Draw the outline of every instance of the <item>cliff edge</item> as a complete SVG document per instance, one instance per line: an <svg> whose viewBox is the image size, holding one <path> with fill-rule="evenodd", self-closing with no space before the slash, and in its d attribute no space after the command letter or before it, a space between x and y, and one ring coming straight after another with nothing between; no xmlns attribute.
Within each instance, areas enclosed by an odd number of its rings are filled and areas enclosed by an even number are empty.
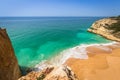
<svg viewBox="0 0 120 80"><path fill-rule="evenodd" d="M13 48L10 40L5 29L1 29L0 27L0 80L17 80L21 75L17 60L15 56Z"/></svg>
<svg viewBox="0 0 120 80"><path fill-rule="evenodd" d="M72 68L67 67L69 66L62 66L64 65L58 67L56 66L48 67L45 69L41 71L36 72L34 71L33 71L29 73L25 76L23 76L17 80L78 80L76 76L71 69Z"/></svg>
<svg viewBox="0 0 120 80"><path fill-rule="evenodd" d="M116 17L112 17L99 20L92 24L91 28L88 29L89 32L95 33L100 35L106 38L111 40L118 41L119 43L120 39L120 16Z"/></svg>

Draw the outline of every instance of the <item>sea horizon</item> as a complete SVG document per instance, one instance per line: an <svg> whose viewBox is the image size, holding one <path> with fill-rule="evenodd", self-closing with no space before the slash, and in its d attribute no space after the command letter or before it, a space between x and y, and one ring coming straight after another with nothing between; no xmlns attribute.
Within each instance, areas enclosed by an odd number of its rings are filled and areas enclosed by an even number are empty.
<svg viewBox="0 0 120 80"><path fill-rule="evenodd" d="M120 0L63 0L1 0L0 3L0 80L120 80L120 42Z"/></svg>
<svg viewBox="0 0 120 80"><path fill-rule="evenodd" d="M94 44L107 43L112 42L98 35L87 32L87 30L92 24L94 22L97 20L104 18L105 17L3 17L3 20L1 17L0 26L7 29L9 35L13 45L15 51L16 57L17 55L18 62L20 66L29 67L33 67L43 61L51 59L55 56L58 55L65 50L81 45L87 45ZM22 55L22 60L21 58Z"/></svg>
<svg viewBox="0 0 120 80"><path fill-rule="evenodd" d="M2 18L10 17L10 18L12 17L16 17L21 18L19 17L23 18L21 17L27 17L25 18L29 17L33 18L32 17L38 18L43 17L54 17L52 18L56 17L60 18L58 17L105 17L103 18L108 17L112 17L110 16L0 16Z"/></svg>

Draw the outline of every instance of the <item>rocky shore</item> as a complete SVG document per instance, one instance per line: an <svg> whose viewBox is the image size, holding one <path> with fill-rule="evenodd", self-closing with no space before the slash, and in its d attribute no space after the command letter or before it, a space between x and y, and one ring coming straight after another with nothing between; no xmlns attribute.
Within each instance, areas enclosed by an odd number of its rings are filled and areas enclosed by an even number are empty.
<svg viewBox="0 0 120 80"><path fill-rule="evenodd" d="M120 75L119 77L120 71L120 43L118 42L113 43L109 44L101 44L91 45L84 48L87 56L89 56L88 57L84 59L79 57L79 58L72 57L72 56L65 61L64 63L59 66L49 66L40 71L32 71L26 75L21 77L21 74L16 57L10 40L5 29L1 29L0 27L0 80L120 80ZM95 33L107 38L108 39L116 41L120 41L120 17L113 17L111 18L107 18L96 21L88 31L94 33ZM82 49L78 47L76 47L74 48L75 52L72 53L78 52ZM86 55L84 54L76 54L79 56Z"/></svg>
<svg viewBox="0 0 120 80"><path fill-rule="evenodd" d="M76 76L72 70L70 70L72 69L67 66L58 66L60 67L55 66L51 66L50 68L50 66L46 68L41 71L36 72L34 71L31 72L27 74L27 75L20 78L17 80L78 80Z"/></svg>
<svg viewBox="0 0 120 80"><path fill-rule="evenodd" d="M92 27L88 29L88 31L93 33L98 34L108 39L115 41L119 41L120 43L120 16L116 17L112 17L99 20L92 24L94 25L90 26Z"/></svg>
<svg viewBox="0 0 120 80"><path fill-rule="evenodd" d="M17 80L119 80L120 78L119 74L120 74L120 43L119 43L115 42L117 43L107 44L106 45L102 44L91 45L87 47L86 48L86 49L88 55L88 59L84 59L74 58L72 57L67 60L64 64L61 64L61 66L49 66L41 71L33 71L27 74L27 75L20 78Z"/></svg>

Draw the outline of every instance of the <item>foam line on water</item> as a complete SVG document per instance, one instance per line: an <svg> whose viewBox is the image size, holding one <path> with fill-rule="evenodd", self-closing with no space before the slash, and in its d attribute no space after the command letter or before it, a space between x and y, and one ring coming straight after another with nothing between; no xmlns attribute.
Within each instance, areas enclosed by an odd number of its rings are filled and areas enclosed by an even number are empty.
<svg viewBox="0 0 120 80"><path fill-rule="evenodd" d="M70 58L86 59L88 59L88 57L87 53L86 48L90 46L97 46L100 48L103 48L101 47L98 46L104 46L115 44L117 42L110 42L112 43L108 43L94 44L89 44L89 45L87 44L83 44L76 46L72 48L70 48L61 52L57 55L48 61L44 61L36 65L35 68L37 68L37 70L41 70L46 67L49 66L53 65L58 66L62 65L63 64ZM108 48L104 48L104 49L108 50Z"/></svg>

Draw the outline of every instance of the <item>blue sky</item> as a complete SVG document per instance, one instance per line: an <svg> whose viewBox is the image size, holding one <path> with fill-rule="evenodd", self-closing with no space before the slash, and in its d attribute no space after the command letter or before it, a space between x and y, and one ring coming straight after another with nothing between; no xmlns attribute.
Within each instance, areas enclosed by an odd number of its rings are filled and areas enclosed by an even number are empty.
<svg viewBox="0 0 120 80"><path fill-rule="evenodd" d="M0 16L113 16L120 15L120 0L0 0Z"/></svg>

